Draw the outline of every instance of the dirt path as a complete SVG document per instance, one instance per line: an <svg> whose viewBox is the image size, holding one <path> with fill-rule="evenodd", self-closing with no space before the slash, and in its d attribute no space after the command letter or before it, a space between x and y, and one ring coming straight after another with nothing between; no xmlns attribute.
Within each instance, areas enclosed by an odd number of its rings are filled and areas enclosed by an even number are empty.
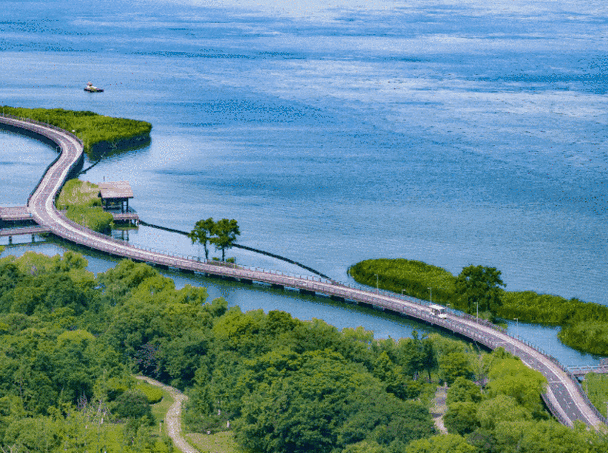
<svg viewBox="0 0 608 453"><path fill-rule="evenodd" d="M448 432L444 425L443 421L443 417L447 410L446 400L447 396L447 387L441 386L437 388L435 396L433 400L433 405L430 409L436 428L443 434L447 434Z"/></svg>
<svg viewBox="0 0 608 453"><path fill-rule="evenodd" d="M182 435L181 428L181 415L182 403L187 400L187 396L178 390L153 379L143 376L136 376L136 378L144 381L154 386L161 388L169 393L174 400L174 402L170 407L166 414L164 422L167 433L172 440L176 448L177 448L184 453L200 453L199 451L190 445Z"/></svg>

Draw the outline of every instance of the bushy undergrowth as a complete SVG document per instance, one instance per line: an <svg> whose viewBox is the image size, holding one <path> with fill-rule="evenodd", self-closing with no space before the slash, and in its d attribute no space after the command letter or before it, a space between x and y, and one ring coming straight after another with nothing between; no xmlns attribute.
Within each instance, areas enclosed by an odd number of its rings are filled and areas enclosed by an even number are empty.
<svg viewBox="0 0 608 453"><path fill-rule="evenodd" d="M147 122L121 118L115 118L101 115L88 111L75 111L60 109L48 109L38 108L34 109L3 106L3 112L14 116L33 119L37 121L45 122L74 133L83 141L85 151L91 158L96 145L105 144L110 147L116 146L119 142L137 137L149 135L153 125Z"/></svg>
<svg viewBox="0 0 608 453"><path fill-rule="evenodd" d="M56 200L56 205L58 209L67 209L71 206L93 207L97 206L101 207L101 200L98 195L99 193L99 187L95 184L89 182L76 179L71 179L66 182Z"/></svg>

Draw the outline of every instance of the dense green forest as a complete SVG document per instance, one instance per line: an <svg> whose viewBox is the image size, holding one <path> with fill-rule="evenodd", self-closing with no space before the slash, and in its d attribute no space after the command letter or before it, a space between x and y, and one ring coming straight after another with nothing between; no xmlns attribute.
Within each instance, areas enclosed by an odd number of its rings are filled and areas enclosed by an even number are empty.
<svg viewBox="0 0 608 453"><path fill-rule="evenodd" d="M7 106L2 106L2 113L23 118L28 118L53 125L68 131L74 132L83 142L85 151L89 157L94 160L98 159L102 153L117 151L121 149L144 145L150 141L149 135L152 128L151 124L147 122L121 118L115 118L101 115L88 111L74 111L61 109L25 108L18 108Z"/></svg>
<svg viewBox="0 0 608 453"><path fill-rule="evenodd" d="M575 298L567 299L559 296L538 294L532 291L506 291L498 285L494 289L498 295L497 302L485 305L480 309L480 315L489 320L518 318L519 322L537 323L547 325L558 325L562 327L557 337L566 345L578 350L602 356L608 356L608 307L599 304L583 302ZM359 262L349 268L349 273L357 282L375 287L377 281L380 288L427 300L432 296L433 301L451 306L474 315L476 306L466 303L468 294L458 290L463 273L456 277L444 269L417 261L401 259L377 259ZM470 266L462 270L481 268L483 266Z"/></svg>
<svg viewBox="0 0 608 453"><path fill-rule="evenodd" d="M87 260L72 251L53 258L28 252L21 257L0 258L0 452L170 452L170 440L158 433L158 424L149 405L159 397L144 392L132 374L144 374L184 390L190 397L183 416L188 432L216 432L230 429L243 452L398 453L439 452L608 452L607 437L579 426L570 430L548 417L540 397L546 379L500 349L491 354L483 353L470 344L436 335L398 339L374 339L373 333L360 328L339 330L320 320L300 321L281 311L244 313L220 299L208 300L206 289L189 286L176 290L174 282L147 265L122 260L116 267L96 276L86 270ZM438 433L428 408L438 386L448 385L448 410L444 418L449 435Z"/></svg>

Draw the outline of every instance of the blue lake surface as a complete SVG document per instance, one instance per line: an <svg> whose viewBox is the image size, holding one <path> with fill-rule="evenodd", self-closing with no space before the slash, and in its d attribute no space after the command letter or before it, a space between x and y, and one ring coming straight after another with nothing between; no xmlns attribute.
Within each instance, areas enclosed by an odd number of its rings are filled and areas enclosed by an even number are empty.
<svg viewBox="0 0 608 453"><path fill-rule="evenodd" d="M341 281L348 281L347 266L365 258L398 257L421 260L457 272L471 263L499 268L508 290L531 290L608 305L608 190L607 101L608 7L600 1L459 1L387 1L339 0L326 2L229 0L221 2L151 0L116 2L100 1L94 10L66 0L5 2L0 12L0 105L74 109L145 120L154 125L150 147L107 159L82 177L92 181L129 180L136 196L131 204L146 222L189 231L196 220L209 217L238 219L242 244L290 257ZM0 133L0 205L22 205L54 153L45 146L15 135ZM128 235L131 243L187 254L199 253L185 239L143 228ZM242 290L229 297L248 308L275 306L274 295ZM240 263L300 273L295 269L253 254L232 250ZM91 95L81 90L89 80L106 91ZM532 328L536 343L556 333ZM563 351L565 363L596 361L589 355L571 359Z"/></svg>

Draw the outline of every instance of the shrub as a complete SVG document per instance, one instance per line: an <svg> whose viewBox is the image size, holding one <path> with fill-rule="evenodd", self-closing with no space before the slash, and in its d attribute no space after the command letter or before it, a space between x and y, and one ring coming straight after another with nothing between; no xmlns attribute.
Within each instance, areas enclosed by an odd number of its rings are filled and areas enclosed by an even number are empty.
<svg viewBox="0 0 608 453"><path fill-rule="evenodd" d="M138 382L135 388L140 391L145 395L147 399L149 404L155 404L159 402L163 399L163 391L159 388L151 385L145 382Z"/></svg>
<svg viewBox="0 0 608 453"><path fill-rule="evenodd" d="M139 419L146 418L152 423L154 419L149 402L145 394L140 389L133 389L125 391L111 405L112 412L118 419Z"/></svg>

